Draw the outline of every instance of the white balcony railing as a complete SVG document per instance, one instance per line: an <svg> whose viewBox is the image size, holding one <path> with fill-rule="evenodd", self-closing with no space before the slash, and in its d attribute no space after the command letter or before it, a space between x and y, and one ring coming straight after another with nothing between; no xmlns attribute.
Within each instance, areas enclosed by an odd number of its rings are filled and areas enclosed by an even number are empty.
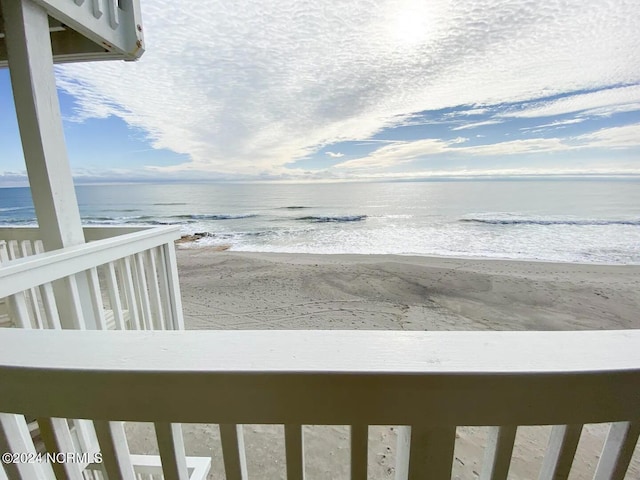
<svg viewBox="0 0 640 480"><path fill-rule="evenodd" d="M351 425L351 479L367 478L367 425L402 425L396 463L397 479L450 479L457 425L495 426L487 444L480 479L506 479L517 425L554 425L540 475L542 479L567 478L584 423L613 422L596 469L595 480L623 479L640 432L640 331L524 332L234 331L108 332L4 329L0 334L0 411L30 414L51 424L51 437L44 440L50 452L62 449L65 440L56 428L60 418L93 419L102 451L104 468L110 478L134 478L134 467L117 427L121 421L154 422L165 479L188 479L183 442L175 423L219 423L226 478L246 479L246 468L240 424L284 424L287 479L303 478L304 456L302 425ZM57 465L71 478L83 478L76 464ZM31 449L32 445L15 439L9 447Z"/></svg>
<svg viewBox="0 0 640 480"><path fill-rule="evenodd" d="M37 228L0 229L0 288L0 325L24 329L127 330L180 330L184 328L175 254L173 241L181 236L177 227L165 227L149 229L112 227L85 229L85 236L90 243L45 253ZM65 452L94 453L100 450L94 425L77 417L70 417L69 421L37 419L27 413L26 417L22 415L0 415L2 427L10 442L21 441L31 442L31 448L42 448L38 441L34 444L30 437L44 437L54 429L65 446ZM136 473L160 472L159 457L145 456L133 456ZM210 459L190 458L186 460L193 479L202 479L207 475ZM22 478L47 478L42 466L30 466ZM124 439L123 425L114 427ZM83 469L89 466L86 462L78 466ZM17 330L11 327L0 330Z"/></svg>
<svg viewBox="0 0 640 480"><path fill-rule="evenodd" d="M182 310L173 241L181 236L177 227L163 227L151 229L94 228L84 229L89 243L46 253L38 237L38 229L0 229L0 299L6 299L7 311L0 321L24 328L127 329L183 329Z"/></svg>

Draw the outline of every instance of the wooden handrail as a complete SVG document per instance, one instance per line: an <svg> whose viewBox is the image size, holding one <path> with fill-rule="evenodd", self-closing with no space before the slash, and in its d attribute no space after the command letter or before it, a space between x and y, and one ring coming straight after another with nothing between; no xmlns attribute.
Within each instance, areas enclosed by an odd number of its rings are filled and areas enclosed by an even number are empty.
<svg viewBox="0 0 640 480"><path fill-rule="evenodd" d="M114 237L18 259L8 262L0 268L0 298L15 294L19 292L81 272L97 266L165 244L171 243L180 237L180 228L176 226L165 226Z"/></svg>
<svg viewBox="0 0 640 480"><path fill-rule="evenodd" d="M559 332L420 332L364 331L186 331L178 332L44 331L2 329L0 335L0 411L50 417L159 422L208 423L361 424L450 426L455 425L554 425L639 420L640 411L640 330Z"/></svg>

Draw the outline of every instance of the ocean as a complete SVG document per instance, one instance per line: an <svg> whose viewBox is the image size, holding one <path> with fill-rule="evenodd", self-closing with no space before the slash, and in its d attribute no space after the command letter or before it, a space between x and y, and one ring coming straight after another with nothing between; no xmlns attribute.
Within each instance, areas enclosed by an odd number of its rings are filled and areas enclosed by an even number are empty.
<svg viewBox="0 0 640 480"><path fill-rule="evenodd" d="M307 184L237 184L233 183L84 185L76 188L83 221L88 225L180 225L184 234L204 233L208 235L189 246L226 245L231 251L427 255L434 255L613 264L640 264L640 179L556 179L552 180L496 180ZM36 225L35 215L28 188L2 188L0 192L0 227Z"/></svg>

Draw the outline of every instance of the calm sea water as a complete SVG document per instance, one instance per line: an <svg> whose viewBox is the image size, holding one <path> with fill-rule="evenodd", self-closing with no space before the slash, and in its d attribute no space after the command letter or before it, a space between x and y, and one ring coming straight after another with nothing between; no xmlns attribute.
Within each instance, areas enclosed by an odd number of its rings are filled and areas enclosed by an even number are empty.
<svg viewBox="0 0 640 480"><path fill-rule="evenodd" d="M78 186L77 193L83 219L88 225L142 225L179 224L184 233L208 232L212 235L193 245L230 245L231 250L242 251L330 253L375 253L465 256L597 263L640 264L640 180L538 180L534 181L463 181L398 183L284 184L157 184ZM29 190L25 188L0 188L0 226L35 225L35 217Z"/></svg>

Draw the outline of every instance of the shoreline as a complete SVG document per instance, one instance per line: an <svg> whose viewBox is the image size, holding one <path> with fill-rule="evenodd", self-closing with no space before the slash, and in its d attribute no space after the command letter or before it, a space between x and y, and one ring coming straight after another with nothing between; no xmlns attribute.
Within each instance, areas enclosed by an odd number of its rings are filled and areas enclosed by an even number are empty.
<svg viewBox="0 0 640 480"><path fill-rule="evenodd" d="M436 260L447 259L464 261L468 260L473 261L489 261L512 262L535 263L588 266L635 267L640 268L640 263L613 263L583 262L537 259L521 258L464 256L431 254L401 253L335 253L331 252L323 253L310 253L263 251L234 250L232 244L208 245L200 245L195 241L176 241L176 250L203 250L213 252L227 252L235 254L268 256L272 255L279 256L318 256L323 257L327 256L348 257L394 257L416 259L432 259Z"/></svg>

